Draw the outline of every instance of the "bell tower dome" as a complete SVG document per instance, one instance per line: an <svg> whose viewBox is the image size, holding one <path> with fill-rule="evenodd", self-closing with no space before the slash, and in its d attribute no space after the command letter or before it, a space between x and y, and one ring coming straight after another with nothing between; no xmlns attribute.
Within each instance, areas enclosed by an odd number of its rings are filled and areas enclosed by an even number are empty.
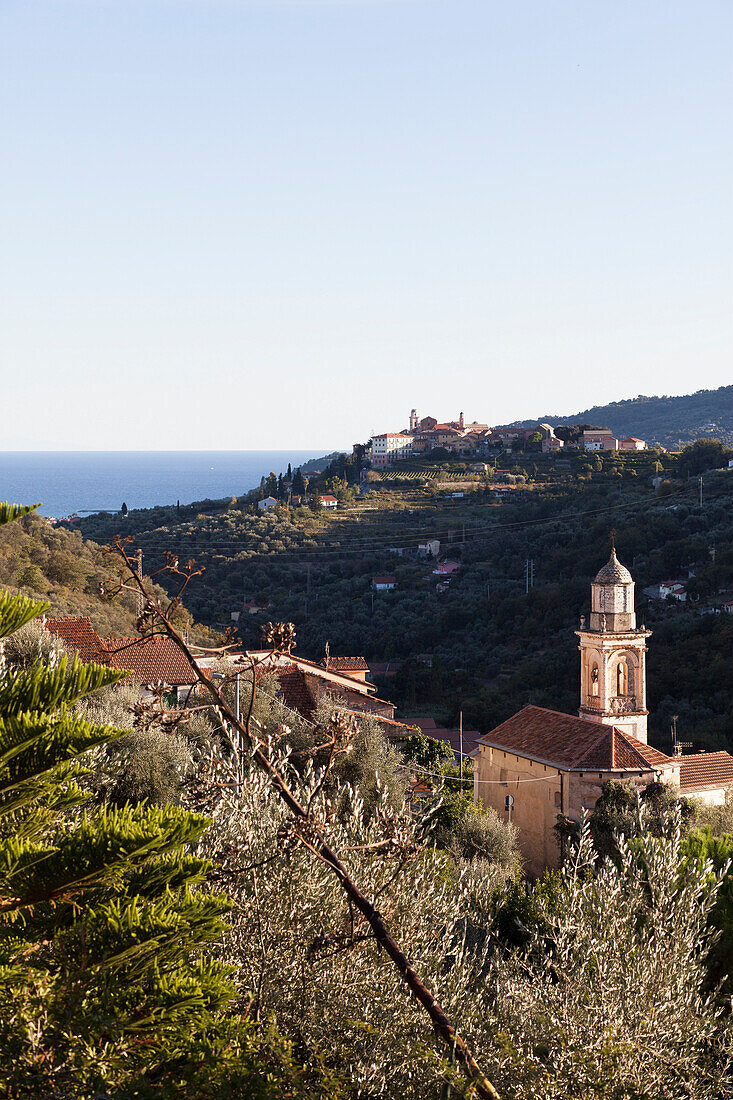
<svg viewBox="0 0 733 1100"><path fill-rule="evenodd" d="M591 612L588 627L582 617L581 628L577 632L581 656L580 717L618 727L646 744L647 738L646 680L646 639L652 634L643 627L637 628L634 601L634 583L630 572L619 562L613 546L609 561L597 574L591 586Z"/></svg>

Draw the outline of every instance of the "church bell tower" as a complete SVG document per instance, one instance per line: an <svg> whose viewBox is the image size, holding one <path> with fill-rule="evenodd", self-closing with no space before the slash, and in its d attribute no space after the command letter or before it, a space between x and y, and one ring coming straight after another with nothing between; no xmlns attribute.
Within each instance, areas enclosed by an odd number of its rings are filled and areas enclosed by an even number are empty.
<svg viewBox="0 0 733 1100"><path fill-rule="evenodd" d="M589 625L581 618L581 628L577 632L581 657L580 717L619 728L647 744L646 673L646 639L652 634L643 627L637 629L634 602L634 584L631 574L618 560L613 547L610 559L597 575L591 586L591 611Z"/></svg>

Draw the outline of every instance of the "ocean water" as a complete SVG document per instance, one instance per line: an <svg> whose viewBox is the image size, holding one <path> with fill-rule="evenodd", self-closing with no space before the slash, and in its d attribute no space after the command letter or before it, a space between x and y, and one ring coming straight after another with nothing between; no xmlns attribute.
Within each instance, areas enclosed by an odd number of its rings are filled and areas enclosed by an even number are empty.
<svg viewBox="0 0 733 1100"><path fill-rule="evenodd" d="M41 512L48 516L63 517L75 512L82 514L105 510L118 511L124 501L129 509L213 499L240 495L256 487L269 472L286 472L289 461L294 469L311 459L323 457L324 451L204 451L0 452L0 499L24 504L42 502Z"/></svg>

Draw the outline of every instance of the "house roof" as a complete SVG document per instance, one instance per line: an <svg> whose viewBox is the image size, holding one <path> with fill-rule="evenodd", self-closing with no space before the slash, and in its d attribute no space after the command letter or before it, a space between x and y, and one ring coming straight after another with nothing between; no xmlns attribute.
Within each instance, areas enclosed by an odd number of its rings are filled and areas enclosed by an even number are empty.
<svg viewBox="0 0 733 1100"><path fill-rule="evenodd" d="M672 762L670 758L619 729L581 718L535 706L528 705L488 734L477 739L480 744L486 744L546 762L552 766L575 770L649 770Z"/></svg>
<svg viewBox="0 0 733 1100"><path fill-rule="evenodd" d="M364 658L360 656L351 657L347 656L332 656L322 661L323 666L330 671L369 671L369 666Z"/></svg>
<svg viewBox="0 0 733 1100"><path fill-rule="evenodd" d="M284 702L290 709L297 712L307 719L311 718L315 709L315 699L309 688L306 674L295 665L290 665L282 667L274 667L272 670L278 678Z"/></svg>
<svg viewBox="0 0 733 1100"><path fill-rule="evenodd" d="M691 793L695 790L703 789L709 787L733 786L733 756L724 751L707 753L700 753L684 757L675 758L680 763L680 789L684 792Z"/></svg>
<svg viewBox="0 0 733 1100"><path fill-rule="evenodd" d="M93 661L132 673L136 683L149 684L162 681L174 686L197 683L198 677L195 668L171 638L164 637L130 638L100 637L86 616L47 619L45 625L49 631L62 639L68 648L75 650L84 661Z"/></svg>
<svg viewBox="0 0 733 1100"><path fill-rule="evenodd" d="M374 576L371 581L376 584L379 583L396 583L396 576Z"/></svg>
<svg viewBox="0 0 733 1100"><path fill-rule="evenodd" d="M434 574L451 574L459 570L460 570L460 564L454 561L444 561L446 562L439 563L433 571Z"/></svg>
<svg viewBox="0 0 733 1100"><path fill-rule="evenodd" d="M163 637L148 637L144 638L104 638L103 643L106 656L103 662L121 670L129 671L137 682L144 684L150 684L162 681L173 686L193 684L198 681L198 675L194 666L171 638Z"/></svg>
<svg viewBox="0 0 733 1100"><path fill-rule="evenodd" d="M49 632L62 639L67 647L77 652L82 660L86 661L99 660L102 647L102 640L92 625L90 619L86 616L47 618L44 625Z"/></svg>
<svg viewBox="0 0 733 1100"><path fill-rule="evenodd" d="M320 496L320 500L323 501L336 502L337 498L330 494L324 494Z"/></svg>

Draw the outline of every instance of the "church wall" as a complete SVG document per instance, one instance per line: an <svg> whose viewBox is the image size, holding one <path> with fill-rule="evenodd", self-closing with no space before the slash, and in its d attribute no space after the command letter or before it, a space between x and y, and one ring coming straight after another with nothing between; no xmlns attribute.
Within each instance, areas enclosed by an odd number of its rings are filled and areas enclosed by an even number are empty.
<svg viewBox="0 0 733 1100"><path fill-rule="evenodd" d="M560 850L553 830L560 813L578 822L585 812L591 812L608 779L643 787L653 779L653 772L590 771L586 772L562 771L507 751L480 744L474 762L474 800L495 809L502 821L509 821L509 816L505 808L505 798L509 793L515 798L510 820L517 830L517 843L524 861L525 871L531 877L540 876L546 869L560 866ZM678 768L665 768L664 781L675 787L679 784ZM703 792L700 797L711 805L718 792Z"/></svg>
<svg viewBox="0 0 733 1100"><path fill-rule="evenodd" d="M477 756L474 761L474 799L480 799L485 807L493 807L504 822L510 819L505 809L505 797L510 794L515 798L510 820L517 829L517 842L525 863L525 871L531 876L540 875L547 867L559 867L560 853L553 829L560 810L560 777L557 769L535 762L500 749L479 745Z"/></svg>

